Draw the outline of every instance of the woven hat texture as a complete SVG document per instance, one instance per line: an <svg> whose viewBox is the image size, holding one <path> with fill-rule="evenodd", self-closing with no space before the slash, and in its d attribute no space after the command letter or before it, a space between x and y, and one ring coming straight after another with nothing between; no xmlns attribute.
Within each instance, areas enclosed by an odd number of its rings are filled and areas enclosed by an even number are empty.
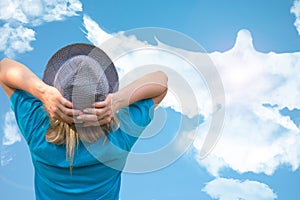
<svg viewBox="0 0 300 200"><path fill-rule="evenodd" d="M75 109L83 110L84 108L91 107L94 102L99 101L103 101L108 94L117 91L119 84L117 72L113 63L107 55L99 48L89 44L78 43L76 44L69 45L61 49L54 54L49 61L44 72L43 79L44 82L59 89L65 98L73 102Z"/></svg>

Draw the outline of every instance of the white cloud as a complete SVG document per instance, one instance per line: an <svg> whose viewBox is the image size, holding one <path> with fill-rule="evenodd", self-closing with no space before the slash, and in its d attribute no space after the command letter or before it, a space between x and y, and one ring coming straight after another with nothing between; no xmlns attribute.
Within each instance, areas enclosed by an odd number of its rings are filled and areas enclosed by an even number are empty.
<svg viewBox="0 0 300 200"><path fill-rule="evenodd" d="M20 142L21 140L21 138L18 126L16 122L14 113L11 111L10 111L5 114L5 119L3 131L4 131L4 136L2 139L2 145L7 145L5 146L11 145L17 142Z"/></svg>
<svg viewBox="0 0 300 200"><path fill-rule="evenodd" d="M290 12L294 14L296 18L294 24L297 30L299 35L300 35L300 2L299 0L295 0L292 7L291 8Z"/></svg>
<svg viewBox="0 0 300 200"><path fill-rule="evenodd" d="M1 148L1 152L0 153L1 159L0 157L1 161L0 164L1 164L0 166L5 166L9 165L11 161L12 161L15 155L15 154L12 153L12 151L7 150L7 146L3 146L2 144Z"/></svg>
<svg viewBox="0 0 300 200"><path fill-rule="evenodd" d="M300 69L296 67L300 64L300 53L292 53L279 54L271 53L265 54L257 52L253 47L251 34L247 31L243 30L238 33L237 41L233 49L223 53L215 52L210 54L216 65L221 75L224 85L227 104L226 111L226 118L222 137L213 152L207 159L198 162L207 168L213 175L218 176L218 172L224 167L229 167L241 173L246 172L251 172L271 174L282 164L289 164L294 170L298 169L300 162L300 138L299 129L295 123L287 116L280 115L279 110L285 107L292 109L300 107L299 99L300 95L299 89L300 87L299 81L295 81L299 78ZM265 103L278 106L271 108L267 108L262 105ZM201 144L199 141L193 145L199 149ZM216 160L220 161L217 166L212 164Z"/></svg>
<svg viewBox="0 0 300 200"><path fill-rule="evenodd" d="M111 35L102 30L96 22L92 20L89 16L85 15L84 14L83 19L84 26L86 30L86 35L87 39L91 41L94 45L98 46L105 41L112 37Z"/></svg>
<svg viewBox="0 0 300 200"><path fill-rule="evenodd" d="M22 53L33 50L33 48L30 43L35 40L35 31L31 28L40 25L46 22L59 21L65 19L66 17L77 16L78 12L82 12L82 3L78 0L56 0L52 1L42 0L33 0L27 1L17 0L13 1L9 0L0 0L0 21L4 22L3 27L0 27L0 51L4 51L4 55L5 54L10 57L14 57L16 53Z"/></svg>
<svg viewBox="0 0 300 200"><path fill-rule="evenodd" d="M38 21L38 18L36 22L32 22L38 24L43 22L44 21L48 22L55 21L59 21L65 19L65 17L78 16L78 12L81 12L82 10L82 5L80 1L78 0L60 0L50 1L45 0L41 1L43 2L44 15L40 15L41 17L41 22Z"/></svg>
<svg viewBox="0 0 300 200"><path fill-rule="evenodd" d="M1 1L0 2L0 20L7 21L9 20L12 21L16 20L23 23L28 23L28 20L26 16L22 10L19 7L21 3L21 1L13 1L7 0L3 0Z"/></svg>
<svg viewBox="0 0 300 200"><path fill-rule="evenodd" d="M10 111L5 114L5 117L3 129L4 134L2 138L1 151L0 160L1 158L1 166L5 166L9 164L13 159L13 158L15 155L13 152L8 149L8 147L16 143L17 142L21 142L21 137L20 132L18 126L16 122L14 113L11 111Z"/></svg>
<svg viewBox="0 0 300 200"><path fill-rule="evenodd" d="M248 200L272 200L277 199L277 195L273 192L271 188L265 184L260 182L247 180L243 182L233 179L218 178L214 180L206 184L206 185L202 190L205 192L212 198L220 200L241 200L239 199Z"/></svg>
<svg viewBox="0 0 300 200"><path fill-rule="evenodd" d="M300 84L299 80L300 74L300 53L260 53L254 49L250 32L242 29L238 34L234 48L225 52L213 52L208 54L215 64L222 79L225 90L226 100L226 117L221 139L212 153L204 160L198 159L200 164L207 168L213 175L218 176L221 169L227 166L240 173L249 172L272 174L281 164L290 165L294 171L300 166L300 138L299 127L287 116L282 116L279 111L286 107L290 109L300 108ZM168 95L163 105L172 107L175 111L180 111L185 115L192 117L198 112L192 109L193 105L188 101L180 103L189 108L183 113L177 100L181 96L191 97L194 93L199 103L199 109L204 116L206 121L204 126L208 126L210 117L212 113L210 96L205 86L193 72L190 66L177 59L162 52L156 54L149 50L144 53L149 55L150 59L141 53L129 54L116 62L121 74L125 74L144 64L161 63L171 68L187 80L193 89L192 94L181 90L185 89L174 76L169 76L170 86L177 89L172 96ZM145 47L154 47L145 42L137 40L134 36L127 36L123 35L115 41L118 47L111 51L116 45L108 46L104 41L109 37L94 21L92 25L98 27L90 30L86 20L84 24L87 30L87 37L96 44L101 46L113 59L119 54L118 50L136 46ZM200 126L200 136L194 143L194 147L200 151L203 141L206 132ZM181 50L181 56L188 58L195 56L203 56L203 53ZM159 42L156 47L163 48L168 46ZM136 77L140 74L136 69L131 76ZM278 105L273 107L264 107L263 104ZM173 98L181 92L181 95ZM88 17L88 21L93 20Z"/></svg>
<svg viewBox="0 0 300 200"><path fill-rule="evenodd" d="M34 30L21 26L21 25L15 28L11 28L10 24L6 23L3 27L0 27L0 31L1 35L0 36L0 51L2 51L9 57L14 57L16 53L24 53L24 52L33 50L33 49L30 44L31 42L35 40L35 34Z"/></svg>
<svg viewBox="0 0 300 200"><path fill-rule="evenodd" d="M82 12L82 3L78 0L55 0L51 1L43 0L33 0L27 1L17 0L13 1L9 0L2 0L0 3L0 20L11 22L18 22L35 26L35 25L39 25L45 22L57 21L65 19L65 17L77 16L78 12Z"/></svg>

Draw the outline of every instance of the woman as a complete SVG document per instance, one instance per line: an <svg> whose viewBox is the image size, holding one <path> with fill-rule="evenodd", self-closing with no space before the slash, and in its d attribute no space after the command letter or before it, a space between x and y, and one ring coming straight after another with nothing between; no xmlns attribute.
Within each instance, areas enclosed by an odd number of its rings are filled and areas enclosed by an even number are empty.
<svg viewBox="0 0 300 200"><path fill-rule="evenodd" d="M105 199L110 200L119 199L119 194L121 178L121 172L126 160L127 155L141 133L150 122L154 107L158 105L167 93L167 76L162 72L156 72L145 75L118 91L118 79L116 71L112 62L104 52L95 46L84 44L74 44L63 48L54 54L48 63L42 81L21 63L8 59L3 59L0 63L0 82L2 87L9 99L21 132L28 144L30 151L35 171L35 193L36 199Z"/></svg>

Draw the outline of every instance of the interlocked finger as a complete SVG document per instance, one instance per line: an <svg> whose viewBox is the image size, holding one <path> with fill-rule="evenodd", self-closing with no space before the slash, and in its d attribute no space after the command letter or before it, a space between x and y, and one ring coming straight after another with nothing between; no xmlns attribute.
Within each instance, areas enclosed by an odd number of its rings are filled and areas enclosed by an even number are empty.
<svg viewBox="0 0 300 200"><path fill-rule="evenodd" d="M85 122L93 122L91 123L95 122L98 122L98 116L94 114L83 114L79 116L75 119Z"/></svg>
<svg viewBox="0 0 300 200"><path fill-rule="evenodd" d="M88 108L84 109L84 113L87 114L93 114L99 116L97 117L105 116L107 113L108 111L109 113L110 109L109 107L106 107L102 108Z"/></svg>
<svg viewBox="0 0 300 200"><path fill-rule="evenodd" d="M74 121L73 117L67 115L59 109L56 110L56 115L54 117L55 119L65 122L69 123L73 123Z"/></svg>

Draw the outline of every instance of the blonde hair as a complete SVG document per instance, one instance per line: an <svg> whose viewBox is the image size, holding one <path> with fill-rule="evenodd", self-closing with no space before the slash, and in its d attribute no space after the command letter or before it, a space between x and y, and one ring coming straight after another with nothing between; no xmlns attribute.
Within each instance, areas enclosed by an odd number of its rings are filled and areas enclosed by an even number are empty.
<svg viewBox="0 0 300 200"><path fill-rule="evenodd" d="M73 124L69 124L55 119L50 119L50 126L46 133L46 140L51 143L58 145L62 145L65 144L66 148L66 160L70 160L70 171L72 172L73 163L74 159L74 153L79 141L79 140L91 143L96 141L104 135L106 137L111 132L119 128L119 120L115 115L110 122L110 123L95 127L92 126L88 127L78 127Z"/></svg>

